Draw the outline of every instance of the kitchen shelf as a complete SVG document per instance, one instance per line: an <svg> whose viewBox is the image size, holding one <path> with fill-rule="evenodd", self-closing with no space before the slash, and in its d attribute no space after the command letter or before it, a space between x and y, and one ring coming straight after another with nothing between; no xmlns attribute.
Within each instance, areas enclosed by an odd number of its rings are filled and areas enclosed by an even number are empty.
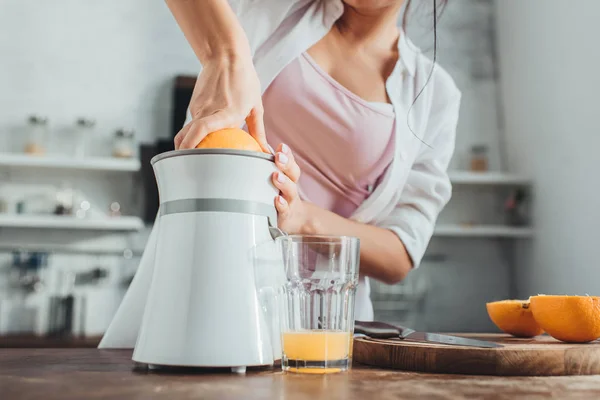
<svg viewBox="0 0 600 400"><path fill-rule="evenodd" d="M52 229L79 230L114 231L136 231L141 229L144 225L143 221L137 217L129 216L98 218L78 219L74 217L47 215L28 215L0 214L0 228L17 228Z"/></svg>
<svg viewBox="0 0 600 400"><path fill-rule="evenodd" d="M533 229L528 227L514 227L498 225L464 225L442 224L435 227L434 236L447 237L471 237L494 238L529 238L533 236Z"/></svg>
<svg viewBox="0 0 600 400"><path fill-rule="evenodd" d="M525 186L531 184L531 180L524 176L499 172L483 172L461 171L449 171L449 176L452 183L459 185L510 185Z"/></svg>
<svg viewBox="0 0 600 400"><path fill-rule="evenodd" d="M135 159L122 159L109 157L101 158L97 157L83 158L55 155L32 156L24 154L19 154L5 153L0 155L0 166L11 167L36 168L69 169L76 170L99 171L135 172L140 170L141 164L139 160Z"/></svg>

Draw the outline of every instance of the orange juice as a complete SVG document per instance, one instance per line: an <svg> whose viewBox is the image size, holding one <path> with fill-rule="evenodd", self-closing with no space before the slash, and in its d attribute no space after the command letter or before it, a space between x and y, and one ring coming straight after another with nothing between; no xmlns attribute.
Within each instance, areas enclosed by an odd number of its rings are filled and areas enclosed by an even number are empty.
<svg viewBox="0 0 600 400"><path fill-rule="evenodd" d="M282 341L283 351L287 359L309 361L328 361L348 359L351 351L351 332L317 330L311 331L289 332L283 333Z"/></svg>

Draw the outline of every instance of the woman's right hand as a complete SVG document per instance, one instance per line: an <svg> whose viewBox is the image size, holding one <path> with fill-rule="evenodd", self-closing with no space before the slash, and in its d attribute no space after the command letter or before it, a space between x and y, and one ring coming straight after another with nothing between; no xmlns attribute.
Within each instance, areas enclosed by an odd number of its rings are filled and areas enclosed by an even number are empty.
<svg viewBox="0 0 600 400"><path fill-rule="evenodd" d="M263 111L260 82L249 54L211 59L204 63L203 68L196 82L189 107L192 120L181 129L174 139L176 149L187 149L194 148L209 133L226 128L240 127L245 120L250 134L258 141L263 151L272 153L267 143L263 120Z"/></svg>

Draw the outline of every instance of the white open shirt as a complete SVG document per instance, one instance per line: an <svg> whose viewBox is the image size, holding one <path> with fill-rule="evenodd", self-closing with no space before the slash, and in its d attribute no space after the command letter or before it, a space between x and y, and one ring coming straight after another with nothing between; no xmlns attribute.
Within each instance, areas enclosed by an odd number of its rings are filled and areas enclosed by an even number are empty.
<svg viewBox="0 0 600 400"><path fill-rule="evenodd" d="M354 220L386 228L396 233L406 247L416 267L419 265L432 234L436 218L451 196L451 187L446 170L453 152L461 95L450 76L437 65L431 80L413 107L409 116L410 126L419 138L412 133L404 121L417 93L424 85L433 64L402 34L399 43L400 59L385 85L396 115L395 156L381 183L351 217ZM328 33L343 11L342 0L229 0L249 39L255 65L264 91L284 67ZM98 348L133 348L138 334L153 274L158 223L155 223L134 279ZM356 295L355 319L372 320L373 310L369 295L368 279L361 279Z"/></svg>
<svg viewBox="0 0 600 400"><path fill-rule="evenodd" d="M461 95L452 78L436 64L431 80L408 114L408 111L429 75L433 63L402 33L398 44L400 58L386 83L386 89L396 114L395 135L395 155L380 184L355 212L350 219L392 230L401 239L413 261L415 268L419 265L431 237L438 214L450 199L452 189L447 173L447 168L453 153ZM283 68L326 35L343 12L344 5L342 0L229 0L248 38L255 67L261 82L263 93ZM373 312L368 279L361 279L357 292L355 318L359 320L372 320Z"/></svg>

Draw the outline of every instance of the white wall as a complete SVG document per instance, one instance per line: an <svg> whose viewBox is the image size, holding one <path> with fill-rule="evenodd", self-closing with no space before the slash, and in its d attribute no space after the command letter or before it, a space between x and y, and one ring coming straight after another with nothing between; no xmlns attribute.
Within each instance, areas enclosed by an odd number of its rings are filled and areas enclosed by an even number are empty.
<svg viewBox="0 0 600 400"><path fill-rule="evenodd" d="M170 129L170 86L174 75L181 73L197 74L199 64L163 1L131 0L58 0L54 1L34 0L2 0L0 9L0 148L16 146L20 150L19 139L8 134L21 126L29 113L40 113L48 116L53 127L60 131L81 115L95 118L98 122L100 140L110 136L115 128L122 126L134 128L141 140L167 135Z"/></svg>
<svg viewBox="0 0 600 400"><path fill-rule="evenodd" d="M600 279L598 233L600 222L600 179L597 175L599 162L600 136L599 124L600 106L600 75L598 71L600 53L598 49L600 2L593 0L564 1L556 0L496 0L502 101L505 112L506 132L512 169L534 176L536 192L535 210L536 238L531 249L523 249L520 266L520 296L526 296L541 293L600 294Z"/></svg>

